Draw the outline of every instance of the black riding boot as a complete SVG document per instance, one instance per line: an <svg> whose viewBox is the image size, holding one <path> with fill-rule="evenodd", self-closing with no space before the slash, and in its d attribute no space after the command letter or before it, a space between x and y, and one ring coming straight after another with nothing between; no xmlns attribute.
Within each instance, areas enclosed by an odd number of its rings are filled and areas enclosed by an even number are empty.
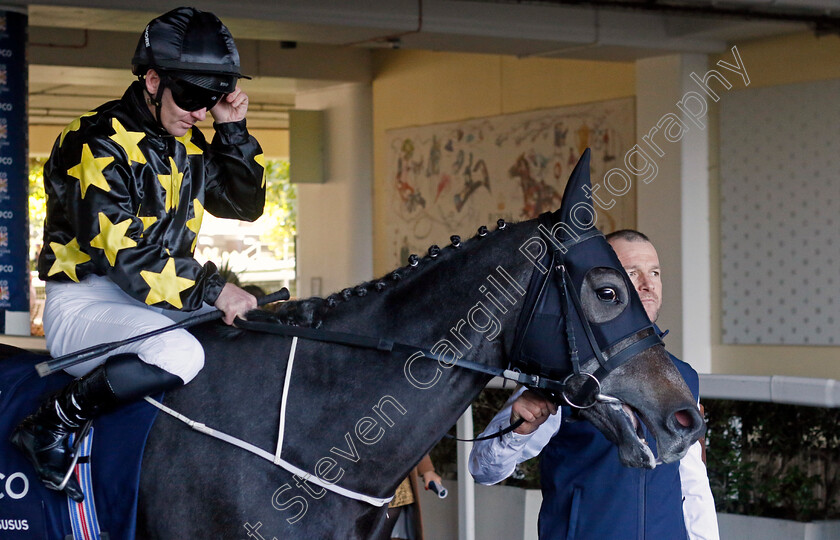
<svg viewBox="0 0 840 540"><path fill-rule="evenodd" d="M73 463L73 450L67 438L72 433L78 433L86 421L150 394L174 388L184 383L179 377L144 362L135 354L115 355L86 375L73 381L42 404L37 411L23 420L16 428L10 438L11 442L21 450L32 464L43 483L50 489L59 490ZM63 489L71 499L80 503L84 497L75 476L71 474Z"/></svg>

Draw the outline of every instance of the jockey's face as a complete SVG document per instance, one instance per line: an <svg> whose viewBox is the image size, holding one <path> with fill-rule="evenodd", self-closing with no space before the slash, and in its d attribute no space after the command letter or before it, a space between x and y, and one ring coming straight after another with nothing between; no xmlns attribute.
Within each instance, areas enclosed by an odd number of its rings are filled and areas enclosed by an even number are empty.
<svg viewBox="0 0 840 540"><path fill-rule="evenodd" d="M204 120L207 113L207 109L203 108L193 111L186 111L178 107L173 99L171 90L165 87L161 100L160 120L161 124L168 133L176 137L180 137L186 134L192 127L196 123ZM162 81L159 75L153 70L149 70L145 79L146 89L150 96L155 96ZM155 106L149 103L148 106L153 116L156 116Z"/></svg>

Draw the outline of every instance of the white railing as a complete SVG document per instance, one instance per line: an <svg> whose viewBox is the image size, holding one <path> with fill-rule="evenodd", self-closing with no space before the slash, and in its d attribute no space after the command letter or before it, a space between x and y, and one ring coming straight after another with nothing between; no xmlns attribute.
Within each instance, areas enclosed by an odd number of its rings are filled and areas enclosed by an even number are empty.
<svg viewBox="0 0 840 540"><path fill-rule="evenodd" d="M723 399L779 403L831 408L840 407L840 381L828 379L782 376L759 376L700 374L700 391L701 399Z"/></svg>

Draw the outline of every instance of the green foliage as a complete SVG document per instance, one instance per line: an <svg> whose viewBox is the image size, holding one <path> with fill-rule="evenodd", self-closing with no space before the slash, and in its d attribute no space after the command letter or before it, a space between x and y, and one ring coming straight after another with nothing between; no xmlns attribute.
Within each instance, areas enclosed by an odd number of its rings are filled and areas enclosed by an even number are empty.
<svg viewBox="0 0 840 540"><path fill-rule="evenodd" d="M227 282L237 286L241 286L240 280L237 274L232 270L230 265L230 261L224 260L218 268L219 275Z"/></svg>
<svg viewBox="0 0 840 540"><path fill-rule="evenodd" d="M29 173L28 177L29 187L29 196L28 200L29 212L29 237L30 263L31 269L35 270L35 260L38 248L43 241L43 227L46 214L46 196L43 181L43 169L47 158L30 158L29 163Z"/></svg>
<svg viewBox="0 0 840 540"><path fill-rule="evenodd" d="M707 468L718 511L731 513L807 521L840 518L840 410L768 403L711 400L705 402L708 430Z"/></svg>
<svg viewBox="0 0 840 540"><path fill-rule="evenodd" d="M285 160L266 160L266 201L264 213L260 219L260 223L267 223L267 232L260 236L260 240L270 248L277 257L281 257L284 242L293 241L296 235L297 205L297 193L296 186L289 181L289 162Z"/></svg>

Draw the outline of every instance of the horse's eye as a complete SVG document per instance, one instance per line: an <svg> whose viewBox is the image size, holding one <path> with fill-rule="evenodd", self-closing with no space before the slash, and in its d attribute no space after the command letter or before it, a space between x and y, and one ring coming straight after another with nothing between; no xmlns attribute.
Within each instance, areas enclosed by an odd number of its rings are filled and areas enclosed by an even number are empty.
<svg viewBox="0 0 840 540"><path fill-rule="evenodd" d="M618 298L616 290L610 287L604 287L597 290L596 293L599 299L600 300L606 302L616 302Z"/></svg>

